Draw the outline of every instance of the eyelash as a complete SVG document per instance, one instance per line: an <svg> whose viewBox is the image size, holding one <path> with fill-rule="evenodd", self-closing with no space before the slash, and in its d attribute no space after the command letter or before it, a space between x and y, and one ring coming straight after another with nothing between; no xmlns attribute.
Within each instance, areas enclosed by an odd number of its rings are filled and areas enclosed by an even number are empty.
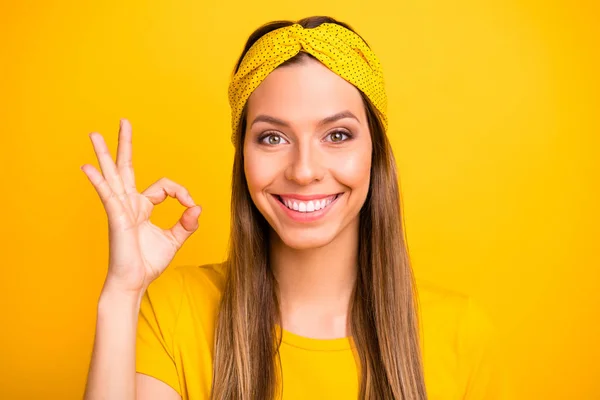
<svg viewBox="0 0 600 400"><path fill-rule="evenodd" d="M353 135L349 132L344 130L335 130L329 133L328 133L326 137L330 137L332 135L336 133L341 133L341 134L346 136L346 139L344 139L338 142L329 141L327 141L335 144L347 141L352 139ZM277 146L275 145L270 145L269 143L265 143L264 141L271 136L278 136L285 140L280 134L273 132L265 132L265 133L259 136L257 140L261 144L263 144L269 146Z"/></svg>

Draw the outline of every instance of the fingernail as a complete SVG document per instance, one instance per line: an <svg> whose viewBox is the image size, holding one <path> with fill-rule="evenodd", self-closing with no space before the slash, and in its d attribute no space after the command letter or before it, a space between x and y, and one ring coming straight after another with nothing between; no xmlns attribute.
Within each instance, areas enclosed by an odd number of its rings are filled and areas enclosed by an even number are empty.
<svg viewBox="0 0 600 400"><path fill-rule="evenodd" d="M194 206L196 205L194 201L191 196L191 194L190 196L188 193L187 198Z"/></svg>

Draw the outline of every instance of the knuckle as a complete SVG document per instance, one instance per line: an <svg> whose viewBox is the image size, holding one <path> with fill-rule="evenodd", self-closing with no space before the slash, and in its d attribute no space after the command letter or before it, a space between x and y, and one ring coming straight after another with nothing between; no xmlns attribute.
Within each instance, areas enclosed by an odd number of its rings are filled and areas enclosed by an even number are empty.
<svg viewBox="0 0 600 400"><path fill-rule="evenodd" d="M132 161L130 160L120 161L120 169L127 169L132 167Z"/></svg>
<svg viewBox="0 0 600 400"><path fill-rule="evenodd" d="M114 191L110 190L108 190L106 196L106 203L117 200L118 202L118 198Z"/></svg>
<svg viewBox="0 0 600 400"><path fill-rule="evenodd" d="M177 186L177 183L172 180L168 178L165 178L165 180L166 184L167 184L172 187Z"/></svg>
<svg viewBox="0 0 600 400"><path fill-rule="evenodd" d="M101 192L109 192L111 191L109 186L107 182L104 178L98 178L94 183L96 188Z"/></svg>

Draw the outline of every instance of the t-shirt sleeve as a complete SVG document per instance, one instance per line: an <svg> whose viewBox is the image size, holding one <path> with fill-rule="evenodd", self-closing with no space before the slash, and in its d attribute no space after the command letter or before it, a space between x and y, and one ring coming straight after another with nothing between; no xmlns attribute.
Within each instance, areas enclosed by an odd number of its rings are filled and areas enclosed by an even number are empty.
<svg viewBox="0 0 600 400"><path fill-rule="evenodd" d="M141 301L137 330L136 347L136 372L151 376L167 384L181 395L181 390L174 355L174 338L177 321L182 302L183 284L181 274L174 268L168 268L160 277L150 284Z"/></svg>
<svg viewBox="0 0 600 400"><path fill-rule="evenodd" d="M497 330L484 310L470 298L467 303L465 313L460 325L459 345L460 359L460 370L465 386L464 400L496 400L505 399L505 390L500 352L498 347Z"/></svg>

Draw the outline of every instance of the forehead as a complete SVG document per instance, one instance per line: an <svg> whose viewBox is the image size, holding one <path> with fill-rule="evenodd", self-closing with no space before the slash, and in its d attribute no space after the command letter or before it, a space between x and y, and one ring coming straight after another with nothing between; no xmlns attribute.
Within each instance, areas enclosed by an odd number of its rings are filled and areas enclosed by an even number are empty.
<svg viewBox="0 0 600 400"><path fill-rule="evenodd" d="M313 59L308 59L299 64L294 64L277 68L266 77L250 96L248 102L248 119L251 120L255 115L266 114L285 120L293 124L299 124L313 121L317 122L326 117L348 109L357 116L362 123L366 123L366 115L361 95L357 88L330 70L318 61Z"/></svg>

